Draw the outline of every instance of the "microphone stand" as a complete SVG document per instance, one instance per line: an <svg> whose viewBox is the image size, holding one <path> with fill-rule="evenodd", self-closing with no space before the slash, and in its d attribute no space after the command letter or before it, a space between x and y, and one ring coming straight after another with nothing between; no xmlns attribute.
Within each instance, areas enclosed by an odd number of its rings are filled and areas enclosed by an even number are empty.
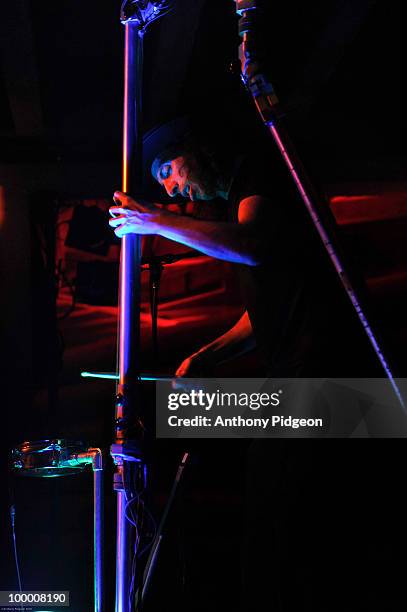
<svg viewBox="0 0 407 612"><path fill-rule="evenodd" d="M359 298L345 269L339 253L339 248L330 234L328 226L324 226L322 218L321 199L310 180L296 151L286 131L282 121L283 112L275 91L262 70L258 43L256 33L260 17L261 0L235 0L236 6L236 11L239 16L239 34L242 40L239 50L239 57L241 64L241 75L243 83L251 94L258 112L274 141L286 165L324 245L335 269L354 308L400 404L402 408L406 410L403 398L389 365L362 308Z"/></svg>
<svg viewBox="0 0 407 612"><path fill-rule="evenodd" d="M158 345L158 316L159 294L161 279L164 268L164 266L160 258L151 257L148 265L149 273L150 306L151 316L151 329L152 337L153 359L154 366L157 367L158 365L159 350Z"/></svg>
<svg viewBox="0 0 407 612"><path fill-rule="evenodd" d="M158 365L159 352L158 339L158 316L159 294L161 280L162 274L166 265L172 264L184 259L196 258L202 255L193 251L179 254L169 254L145 256L141 259L141 264L147 266L145 269L149 270L150 307L151 315L152 344L153 350L153 362Z"/></svg>

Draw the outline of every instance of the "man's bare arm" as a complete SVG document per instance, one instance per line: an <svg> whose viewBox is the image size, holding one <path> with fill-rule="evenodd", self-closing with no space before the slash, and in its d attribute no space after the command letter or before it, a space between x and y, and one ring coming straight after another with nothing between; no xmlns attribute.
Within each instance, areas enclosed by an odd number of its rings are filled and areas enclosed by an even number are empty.
<svg viewBox="0 0 407 612"><path fill-rule="evenodd" d="M265 247L264 240L264 229L261 224L262 210L270 202L260 196L252 196L242 201L239 206L238 217L238 223L228 222L205 221L175 214L148 202L142 201L136 201L121 192L115 192L115 198L121 202L122 206L112 207L110 211L114 218L110 220L110 225L116 228L115 233L120 237L128 233L149 234L157 234L198 250L207 255L228 261L254 266L260 264Z"/></svg>
<svg viewBox="0 0 407 612"><path fill-rule="evenodd" d="M246 310L243 315L233 327L224 334L205 346L182 362L176 372L176 376L191 376L198 375L200 371L205 369L205 367L217 365L244 354L255 348L256 344L250 320Z"/></svg>

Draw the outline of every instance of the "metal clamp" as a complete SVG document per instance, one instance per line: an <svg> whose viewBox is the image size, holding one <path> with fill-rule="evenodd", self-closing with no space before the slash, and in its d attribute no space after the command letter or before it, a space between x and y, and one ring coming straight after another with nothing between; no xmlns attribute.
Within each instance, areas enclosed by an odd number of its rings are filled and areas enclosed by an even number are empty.
<svg viewBox="0 0 407 612"><path fill-rule="evenodd" d="M120 17L122 24L126 24L132 22L139 26L140 30L144 31L148 25L169 11L171 7L171 4L169 0L158 0L154 1L144 0L125 0L121 6Z"/></svg>

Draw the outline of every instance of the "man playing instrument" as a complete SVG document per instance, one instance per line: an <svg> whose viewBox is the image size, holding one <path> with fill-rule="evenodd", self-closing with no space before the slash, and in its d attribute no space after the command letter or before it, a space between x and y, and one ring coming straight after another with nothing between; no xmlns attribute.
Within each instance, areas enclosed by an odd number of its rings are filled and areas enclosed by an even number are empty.
<svg viewBox="0 0 407 612"><path fill-rule="evenodd" d="M129 233L162 236L197 250L207 255L234 263L246 311L232 329L186 358L177 370L177 376L191 376L257 347L269 376L364 376L369 351L359 322L343 290L306 210L279 158L269 150L267 161L234 154L223 146L208 144L195 136L189 135L180 141L168 146L155 157L151 168L153 176L171 197L181 196L193 202L221 199L224 203L226 220L208 221L174 213L159 205L132 197L119 191L114 194L116 205L112 207L110 224L119 238Z"/></svg>

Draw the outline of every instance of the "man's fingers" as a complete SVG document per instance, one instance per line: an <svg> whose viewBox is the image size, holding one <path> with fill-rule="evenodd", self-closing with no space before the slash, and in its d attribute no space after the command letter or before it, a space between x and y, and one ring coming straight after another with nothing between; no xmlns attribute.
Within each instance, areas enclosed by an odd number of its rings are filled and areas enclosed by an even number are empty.
<svg viewBox="0 0 407 612"><path fill-rule="evenodd" d="M109 224L111 227L115 227L119 226L125 222L126 218L127 217L121 216L119 217L115 217L111 219L109 219Z"/></svg>
<svg viewBox="0 0 407 612"><path fill-rule="evenodd" d="M135 200L131 197L124 193L120 191L116 191L113 196L113 200L123 207L125 209L127 209L142 208L142 207L141 203Z"/></svg>
<svg viewBox="0 0 407 612"><path fill-rule="evenodd" d="M113 216L120 216L118 215L127 216L132 212L130 209L128 209L121 207L112 207L109 209L109 213Z"/></svg>
<svg viewBox="0 0 407 612"><path fill-rule="evenodd" d="M187 374L190 368L191 364L191 359L189 358L185 360L179 365L175 373L176 378L177 377L185 377Z"/></svg>
<svg viewBox="0 0 407 612"><path fill-rule="evenodd" d="M119 201L120 205L110 207L109 212L112 218L108 221L110 226L115 229L115 234L120 237L127 233L148 234L156 233L156 229L155 216L158 210L156 206L150 203L143 201L135 201L122 192L116 191L114 194L115 201Z"/></svg>
<svg viewBox="0 0 407 612"><path fill-rule="evenodd" d="M185 374L185 372L188 368L189 363L189 359L185 360L178 366L176 373L176 376L181 376Z"/></svg>
<svg viewBox="0 0 407 612"><path fill-rule="evenodd" d="M116 209L120 207L120 203L119 201L114 199L116 206L113 206L109 208L109 213L113 215L115 214L114 211Z"/></svg>
<svg viewBox="0 0 407 612"><path fill-rule="evenodd" d="M115 191L113 195L113 199L121 202L125 202L127 200L131 199L127 194L121 191Z"/></svg>
<svg viewBox="0 0 407 612"><path fill-rule="evenodd" d="M113 216L121 215L126 216L131 212L131 209L129 209L117 206L114 206L109 209L109 213Z"/></svg>
<svg viewBox="0 0 407 612"><path fill-rule="evenodd" d="M114 210L124 210L133 208L135 203L133 199L123 192L119 191L115 191L113 197L113 201L117 205L110 208L109 212L114 214Z"/></svg>
<svg viewBox="0 0 407 612"><path fill-rule="evenodd" d="M182 381L178 381L177 379L172 379L171 383L171 387L174 389L182 389Z"/></svg>
<svg viewBox="0 0 407 612"><path fill-rule="evenodd" d="M121 225L114 230L115 235L120 238L129 233L133 233L124 225Z"/></svg>

